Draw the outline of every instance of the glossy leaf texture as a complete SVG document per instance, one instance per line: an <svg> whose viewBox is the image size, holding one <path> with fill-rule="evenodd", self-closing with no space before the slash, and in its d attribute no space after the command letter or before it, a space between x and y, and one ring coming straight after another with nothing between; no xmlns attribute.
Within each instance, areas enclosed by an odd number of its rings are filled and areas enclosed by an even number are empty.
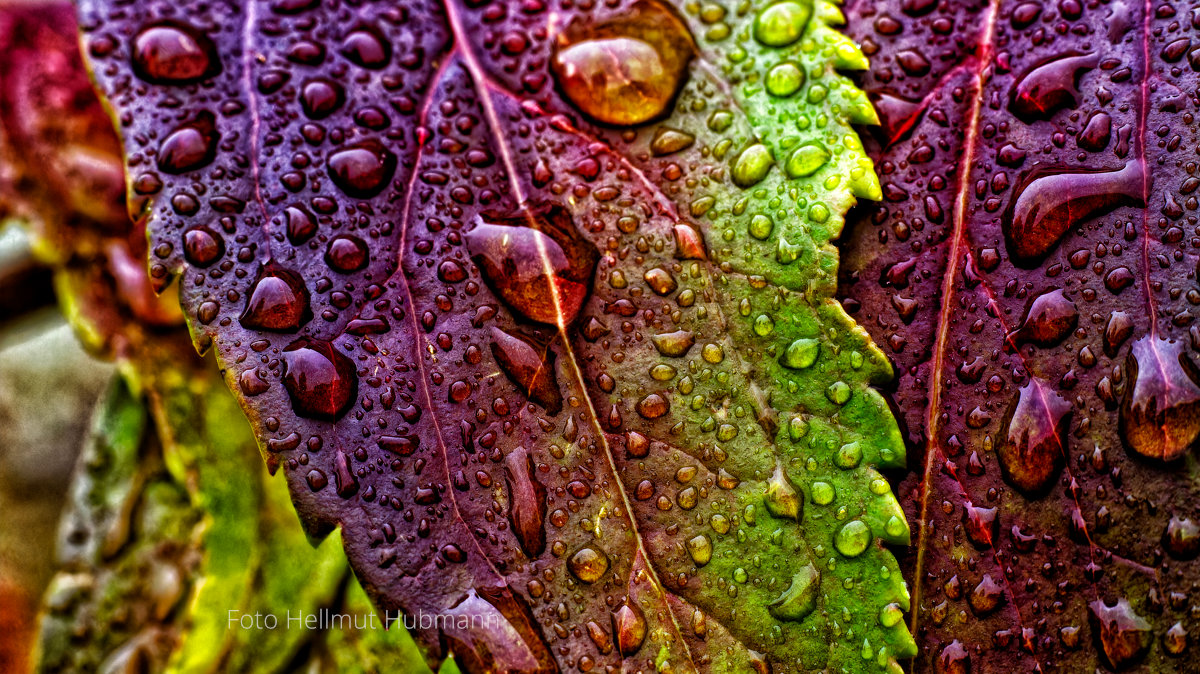
<svg viewBox="0 0 1200 674"><path fill-rule="evenodd" d="M258 434L268 465L284 471L301 519L315 538L339 526L352 565L378 608L442 618L440 628L416 634L434 665L449 651L466 671L674 670L893 671L916 650L902 618L910 597L887 544L908 544L909 529L880 469L905 464L896 420L872 386L892 375L886 359L834 299L838 252L830 245L855 197L879 198L879 183L850 123L875 121L873 108L836 69L866 67L860 49L829 26L842 22L839 8L824 1L732 6L621 2L340 3L312 0L231 3L81 2L84 47L123 136L134 213L150 221L152 275L160 288L175 282L199 347L213 348Z"/></svg>
<svg viewBox="0 0 1200 674"><path fill-rule="evenodd" d="M1196 576L1197 465L1191 450L1200 429L1196 313L1197 105L1200 13L1183 2L878 2L863 0L849 8L851 35L861 41L873 67L862 79L883 121L869 148L880 168L884 201L856 212L843 269L850 312L883 344L900 372L893 395L906 420L915 475L899 491L912 520L921 523L916 550L904 562L915 583L912 623L923 651L917 671L1188 671L1197 624L1191 608Z"/></svg>

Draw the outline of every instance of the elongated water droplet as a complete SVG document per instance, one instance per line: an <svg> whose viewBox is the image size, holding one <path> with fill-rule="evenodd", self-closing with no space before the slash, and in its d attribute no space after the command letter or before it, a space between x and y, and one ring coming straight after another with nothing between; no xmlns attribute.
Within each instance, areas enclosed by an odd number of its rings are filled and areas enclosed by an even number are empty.
<svg viewBox="0 0 1200 674"><path fill-rule="evenodd" d="M1045 493L1054 483L1065 464L1070 417L1072 405L1039 379L1034 378L1019 391L1006 414L1001 426L998 456L1004 480L1028 496L1039 496Z"/></svg>
<svg viewBox="0 0 1200 674"><path fill-rule="evenodd" d="M792 621L798 622L803 620L815 609L820 587L820 574L816 567L810 563L802 568L793 575L790 585L780 596L770 603L767 607L772 616L779 620Z"/></svg>
<svg viewBox="0 0 1200 674"><path fill-rule="evenodd" d="M1123 439L1130 449L1145 457L1167 461L1181 457L1200 435L1200 388L1195 381L1199 378L1196 367L1187 355L1184 342L1171 342L1148 335L1133 344L1130 355L1126 360L1127 391L1120 410L1120 430Z"/></svg>
<svg viewBox="0 0 1200 674"><path fill-rule="evenodd" d="M1138 161L1129 161L1122 169L1095 172L1059 169L1052 172L1036 172L1027 177L1015 191L1015 195L1002 220L1008 251L1015 264L1032 267L1053 250L1071 227L1122 205L1145 206L1144 166Z"/></svg>
<svg viewBox="0 0 1200 674"><path fill-rule="evenodd" d="M523 447L518 447L505 456L505 466L509 497L509 517L514 533L527 556L535 559L545 550L546 540L544 525L547 509L547 492L542 483L537 480L532 459Z"/></svg>
<svg viewBox="0 0 1200 674"><path fill-rule="evenodd" d="M493 326L491 350L501 368L512 381L517 384L530 400L544 407L549 414L556 415L562 410L563 398L559 388L555 366L555 355L548 345L536 346L532 340L512 335Z"/></svg>
<svg viewBox="0 0 1200 674"><path fill-rule="evenodd" d="M1021 77L1013 88L1010 110L1024 121L1031 122L1041 119L1047 119L1060 109L1075 106L1079 93L1076 87L1081 73L1096 67L1099 59L1095 53L1079 54L1073 53L1056 57L1035 67Z"/></svg>

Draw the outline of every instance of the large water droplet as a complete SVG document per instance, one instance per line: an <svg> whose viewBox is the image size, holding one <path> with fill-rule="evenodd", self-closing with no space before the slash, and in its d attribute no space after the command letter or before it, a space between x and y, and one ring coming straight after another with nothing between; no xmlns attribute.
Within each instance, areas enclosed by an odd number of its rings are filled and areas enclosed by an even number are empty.
<svg viewBox="0 0 1200 674"><path fill-rule="evenodd" d="M191 27L177 23L160 23L142 29L133 40L132 51L132 64L135 74L140 78L151 83L180 85L197 82L214 76L221 71L221 65L212 41L207 36Z"/></svg>
<svg viewBox="0 0 1200 674"><path fill-rule="evenodd" d="M1112 608L1099 599L1089 604L1089 619L1092 624L1092 632L1101 654L1109 667L1119 671L1139 662L1149 650L1152 640L1152 629L1150 623L1133 611L1126 599L1122 598Z"/></svg>
<svg viewBox="0 0 1200 674"><path fill-rule="evenodd" d="M568 561L568 568L573 575L581 581L587 584L594 584L606 573L609 567L609 559L603 551L588 547L584 547L577 551Z"/></svg>
<svg viewBox="0 0 1200 674"><path fill-rule="evenodd" d="M311 318L308 290L300 276L294 272L271 265L264 268L249 295L245 309L239 319L242 326L249 329L282 332L294 332Z"/></svg>
<svg viewBox="0 0 1200 674"><path fill-rule="evenodd" d="M339 351L330 342L302 339L288 346L282 355L285 365L284 384L289 394L294 412L302 417L335 421L345 414L354 403L357 393L357 374L351 360Z"/></svg>
<svg viewBox="0 0 1200 674"><path fill-rule="evenodd" d="M1165 551L1173 558L1185 561L1195 559L1200 553L1200 526L1190 518L1173 516L1164 531L1162 538L1162 544Z"/></svg>
<svg viewBox="0 0 1200 674"><path fill-rule="evenodd" d="M1069 423L1072 410L1071 404L1036 377L1021 388L1005 416L1000 433L1001 442L997 451L1003 477L1010 484L1028 496L1041 496L1052 486L1065 464Z"/></svg>
<svg viewBox="0 0 1200 674"><path fill-rule="evenodd" d="M634 603L627 601L618 606L612 613L612 625L618 651L625 657L634 655L640 648L647 634L647 626L645 618L640 608Z"/></svg>
<svg viewBox="0 0 1200 674"><path fill-rule="evenodd" d="M1130 161L1120 170L1090 171L1060 169L1053 172L1033 172L1015 191L1015 195L1004 215L1002 222L1009 254L1014 263L1023 266L1034 266L1052 250L1072 226L1122 205L1145 206L1144 166L1139 161Z"/></svg>
<svg viewBox="0 0 1200 674"><path fill-rule="evenodd" d="M211 113L205 111L200 113L191 121L168 134L158 149L157 158L157 166L161 171L172 174L178 174L197 169L207 165L215 158L219 135L215 128L214 117Z"/></svg>
<svg viewBox="0 0 1200 674"><path fill-rule="evenodd" d="M1167 461L1180 458L1200 435L1200 389L1196 382L1199 377L1194 364L1186 354L1184 342L1171 342L1148 335L1135 342L1126 361L1128 388L1120 410L1120 429L1122 437L1130 449L1145 457Z"/></svg>
<svg viewBox="0 0 1200 674"><path fill-rule="evenodd" d="M779 620L792 621L801 621L815 609L820 587L820 574L816 567L810 563L795 573L789 586L780 596L770 603L767 607L772 616Z"/></svg>
<svg viewBox="0 0 1200 674"><path fill-rule="evenodd" d="M1061 108L1075 106L1079 93L1076 88L1081 73L1096 67L1099 57L1094 53L1081 54L1073 53L1056 57L1035 67L1020 77L1012 92L1010 110L1024 121L1029 122L1048 118Z"/></svg>
<svg viewBox="0 0 1200 674"><path fill-rule="evenodd" d="M351 273L361 270L366 267L369 261L369 249L366 243L359 238L349 235L340 235L330 240L325 256L326 263L334 270L341 273Z"/></svg>
<svg viewBox="0 0 1200 674"><path fill-rule="evenodd" d="M1064 295L1062 289L1055 289L1038 296L1032 301L1020 326L1013 336L1016 343L1031 343L1044 348L1052 347L1062 342L1075 328L1078 322L1078 312L1074 303Z"/></svg>
<svg viewBox="0 0 1200 674"><path fill-rule="evenodd" d="M544 525L547 509L546 488L537 480L532 459L523 447L518 447L505 456L505 465L509 499L509 517L514 533L527 556L534 559L544 551L546 543Z"/></svg>
<svg viewBox="0 0 1200 674"><path fill-rule="evenodd" d="M300 94L300 102L306 117L315 120L326 118L340 108L344 102L345 96L343 88L335 82L323 79L314 79L304 84Z"/></svg>
<svg viewBox="0 0 1200 674"><path fill-rule="evenodd" d="M198 267L207 267L224 255L225 249L223 239L217 234L205 227L197 227L187 231L184 236L184 251L185 259L190 263Z"/></svg>
<svg viewBox="0 0 1200 674"><path fill-rule="evenodd" d="M873 537L869 526L861 520L855 519L842 526L836 533L834 537L834 546L842 556L853 558L861 555L871 543Z"/></svg>
<svg viewBox="0 0 1200 674"><path fill-rule="evenodd" d="M385 148L377 141L367 141L357 145L341 149L331 154L328 160L328 169L333 182L348 196L365 199L376 196L386 188L395 172L397 161L395 155Z"/></svg>
<svg viewBox="0 0 1200 674"><path fill-rule="evenodd" d="M557 204L533 212L509 217L486 218L466 234L467 248L490 287L521 316L540 323L569 325L577 318L589 293L599 255L594 245L576 230L567 211Z"/></svg>
<svg viewBox="0 0 1200 674"><path fill-rule="evenodd" d="M390 44L379 36L373 29L359 28L350 32L344 39L339 50L342 55L352 62L362 67L372 69L380 69L387 65L391 55Z"/></svg>
<svg viewBox="0 0 1200 674"><path fill-rule="evenodd" d="M787 0L766 7L756 16L754 24L754 36L762 44L772 47L784 47L797 41L802 35L812 15L812 2Z"/></svg>
<svg viewBox="0 0 1200 674"><path fill-rule="evenodd" d="M641 124L665 113L685 80L688 63L696 52L694 41L684 22L675 11L657 0L640 0L618 18L598 26L581 17L571 21L557 37L551 68L564 95L586 115L599 122L621 126Z"/></svg>
<svg viewBox="0 0 1200 674"><path fill-rule="evenodd" d="M563 398L558 385L555 366L555 355L548 345L534 345L533 340L515 336L493 327L491 350L501 368L512 381L517 384L530 400L544 407L549 414L556 415L562 410Z"/></svg>

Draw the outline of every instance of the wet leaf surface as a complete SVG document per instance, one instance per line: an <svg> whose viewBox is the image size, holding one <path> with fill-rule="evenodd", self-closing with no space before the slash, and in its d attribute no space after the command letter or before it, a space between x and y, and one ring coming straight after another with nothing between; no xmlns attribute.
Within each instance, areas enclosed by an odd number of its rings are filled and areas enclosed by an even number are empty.
<svg viewBox="0 0 1200 674"><path fill-rule="evenodd" d="M827 2L788 1L756 7L674 6L647 0L606 5L484 2L345 5L307 0L240 3L82 2L83 45L123 137L133 213L149 222L151 275L156 288L176 287L198 346L213 349L251 421L269 466L283 471L304 525L316 539L339 526L352 566L378 608L462 619L416 634L431 665L451 651L467 671L736 670L895 671L915 650L902 617L909 595L887 544L908 544L909 528L879 469L905 465L900 432L883 398L870 387L892 376L886 359L834 299L841 216L857 197L880 198L879 183L850 123L876 120L864 96L834 70L866 67L861 51L836 30L841 11Z"/></svg>
<svg viewBox="0 0 1200 674"><path fill-rule="evenodd" d="M905 419L914 474L898 490L912 522L920 523L916 549L902 562L915 585L912 624L922 649L915 671L1188 671L1196 626L1193 604L1197 466L1192 449L1198 434L1195 307L1200 301L1196 283L1196 123L1200 14L1185 2L881 2L862 0L848 6L849 33L863 44L873 68L861 79L883 121L867 145L881 172L883 202L855 211L845 250L843 295L850 311L886 349L899 374L892 396Z"/></svg>

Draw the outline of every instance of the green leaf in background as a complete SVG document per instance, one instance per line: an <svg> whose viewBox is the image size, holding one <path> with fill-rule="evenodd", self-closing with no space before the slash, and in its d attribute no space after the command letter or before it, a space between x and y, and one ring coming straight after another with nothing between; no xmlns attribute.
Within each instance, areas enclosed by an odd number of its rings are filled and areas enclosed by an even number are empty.
<svg viewBox="0 0 1200 674"><path fill-rule="evenodd" d="M124 671L141 663L156 672L290 672L303 665L313 671L424 671L414 643L403 628L348 634L340 630L314 630L286 622L287 615L317 615L322 612L366 614L358 589L335 538L313 549L292 516L283 483L268 479L255 457L253 440L243 423L230 423L234 399L210 378L193 377L158 400L138 397L118 377L99 408L60 533L60 570L47 594L38 659L39 672ZM230 627L230 610L237 615L272 614L278 617L278 629ZM360 669L344 669L338 659L356 659Z"/></svg>

